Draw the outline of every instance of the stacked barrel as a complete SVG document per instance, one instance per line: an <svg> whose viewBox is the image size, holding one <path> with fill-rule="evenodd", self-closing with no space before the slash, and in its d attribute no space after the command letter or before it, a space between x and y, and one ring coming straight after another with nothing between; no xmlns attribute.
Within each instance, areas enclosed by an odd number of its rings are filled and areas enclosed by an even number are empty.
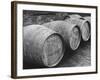
<svg viewBox="0 0 100 80"><path fill-rule="evenodd" d="M39 24L37 25L30 25L23 28L24 33L23 38L24 54L24 60L27 62L32 62L37 64L37 65L49 67L53 67L55 66L60 62L64 55L66 49L69 50L75 51L79 47L81 40L86 41L88 41L90 37L91 33L91 20L89 16L85 17L79 16L81 15L73 14L75 15L70 15L64 18L64 20L59 20L47 22L40 25Z"/></svg>

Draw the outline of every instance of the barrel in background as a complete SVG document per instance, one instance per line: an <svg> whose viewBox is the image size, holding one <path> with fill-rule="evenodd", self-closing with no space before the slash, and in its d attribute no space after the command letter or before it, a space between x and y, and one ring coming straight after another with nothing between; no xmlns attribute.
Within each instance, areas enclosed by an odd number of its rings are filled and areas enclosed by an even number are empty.
<svg viewBox="0 0 100 80"><path fill-rule="evenodd" d="M79 19L83 17L78 14L73 14L69 15L70 18Z"/></svg>
<svg viewBox="0 0 100 80"><path fill-rule="evenodd" d="M24 61L31 63L30 62L36 63L38 65L42 66L51 67L55 66L59 63L62 58L64 54L64 47L63 38L56 32L41 25L29 25L31 26L27 26L23 28L24 30L23 40L24 50Z"/></svg>
<svg viewBox="0 0 100 80"><path fill-rule="evenodd" d="M89 21L90 25L91 23L91 17L90 16L86 16L82 18L87 19L85 20Z"/></svg>
<svg viewBox="0 0 100 80"><path fill-rule="evenodd" d="M57 21L47 22L49 23L45 23L42 25L53 30L57 32L61 35L63 36L61 37L63 37L67 47L71 49L72 50L76 50L78 47L80 43L81 39L80 31L79 27L75 24L68 23L64 21L58 20Z"/></svg>
<svg viewBox="0 0 100 80"><path fill-rule="evenodd" d="M75 18L69 18L65 20L66 22L78 25L78 26L80 29L83 41L88 41L90 37L91 33L91 30L89 21L86 20L82 18L81 19Z"/></svg>

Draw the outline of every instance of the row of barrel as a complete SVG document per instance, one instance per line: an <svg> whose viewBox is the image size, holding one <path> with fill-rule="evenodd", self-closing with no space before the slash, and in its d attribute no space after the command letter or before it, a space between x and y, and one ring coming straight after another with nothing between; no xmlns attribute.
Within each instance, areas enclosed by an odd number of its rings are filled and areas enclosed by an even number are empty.
<svg viewBox="0 0 100 80"><path fill-rule="evenodd" d="M65 20L60 20L48 22L41 25L35 24L37 25L31 25L24 27L23 44L24 46L24 59L26 62L30 62L30 61L37 64L37 65L49 67L53 67L57 65L60 62L64 55L66 49L66 47L68 51L69 49L74 51L74 50L78 49L78 48L80 44L81 40L86 41L88 41L90 39L91 31L91 17L89 16L84 17L77 15L70 15L66 17Z"/></svg>

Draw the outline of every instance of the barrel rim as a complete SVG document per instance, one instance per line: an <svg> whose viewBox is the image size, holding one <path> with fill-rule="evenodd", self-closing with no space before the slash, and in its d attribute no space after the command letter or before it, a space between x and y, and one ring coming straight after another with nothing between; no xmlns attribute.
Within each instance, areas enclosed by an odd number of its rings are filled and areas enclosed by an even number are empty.
<svg viewBox="0 0 100 80"><path fill-rule="evenodd" d="M76 48L73 48L70 46L72 50L74 50L78 49L79 46L81 41L81 35L79 35L79 41ZM81 31L79 26L78 25L74 25L74 29L75 27L79 30L79 34L81 34ZM71 41L69 41L69 44L71 44Z"/></svg>
<svg viewBox="0 0 100 80"><path fill-rule="evenodd" d="M91 33L91 26L90 28L91 25L89 21L87 20L83 20L81 27L81 30L85 22L86 23L88 24L89 31L89 34L87 39L84 39L82 32L81 35L82 33L82 38L84 41L88 41L90 37Z"/></svg>
<svg viewBox="0 0 100 80"><path fill-rule="evenodd" d="M58 61L55 63L51 65L47 65L43 59L43 57L42 55L43 64L48 67L54 67L55 66L60 62L64 55L65 49L64 39L63 38L59 33L56 32L52 34L47 37L44 42L45 43L48 38L53 35L58 35L59 36L61 40L63 45L61 46L63 46L62 50L62 54ZM42 51L43 49L45 47L42 47ZM42 53L45 55L43 52ZM44 45L43 44L43 46L44 46Z"/></svg>

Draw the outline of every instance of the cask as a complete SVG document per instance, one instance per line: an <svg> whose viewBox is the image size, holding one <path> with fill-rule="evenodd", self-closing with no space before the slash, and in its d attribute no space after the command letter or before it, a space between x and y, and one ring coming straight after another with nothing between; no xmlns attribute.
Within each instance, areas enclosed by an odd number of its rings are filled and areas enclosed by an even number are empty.
<svg viewBox="0 0 100 80"><path fill-rule="evenodd" d="M23 34L24 38L23 36L24 53L24 58L25 56L24 60L28 62L30 62L30 61L37 64L38 65L42 66L51 67L55 66L59 63L62 58L64 54L64 42L62 36L56 32L41 25L30 25L25 27L24 28L24 34L23 32L24 36Z"/></svg>
<svg viewBox="0 0 100 80"><path fill-rule="evenodd" d="M78 25L80 29L83 41L88 41L90 37L91 31L90 25L89 21L81 18L81 19L74 18L70 18L65 20L66 22Z"/></svg>
<svg viewBox="0 0 100 80"><path fill-rule="evenodd" d="M56 20L58 21L47 22L49 23L45 23L42 25L53 30L57 32L64 38L64 42L66 43L67 48L70 48L72 50L76 50L78 47L80 43L81 39L80 31L79 27L75 24L70 23L60 20Z"/></svg>

